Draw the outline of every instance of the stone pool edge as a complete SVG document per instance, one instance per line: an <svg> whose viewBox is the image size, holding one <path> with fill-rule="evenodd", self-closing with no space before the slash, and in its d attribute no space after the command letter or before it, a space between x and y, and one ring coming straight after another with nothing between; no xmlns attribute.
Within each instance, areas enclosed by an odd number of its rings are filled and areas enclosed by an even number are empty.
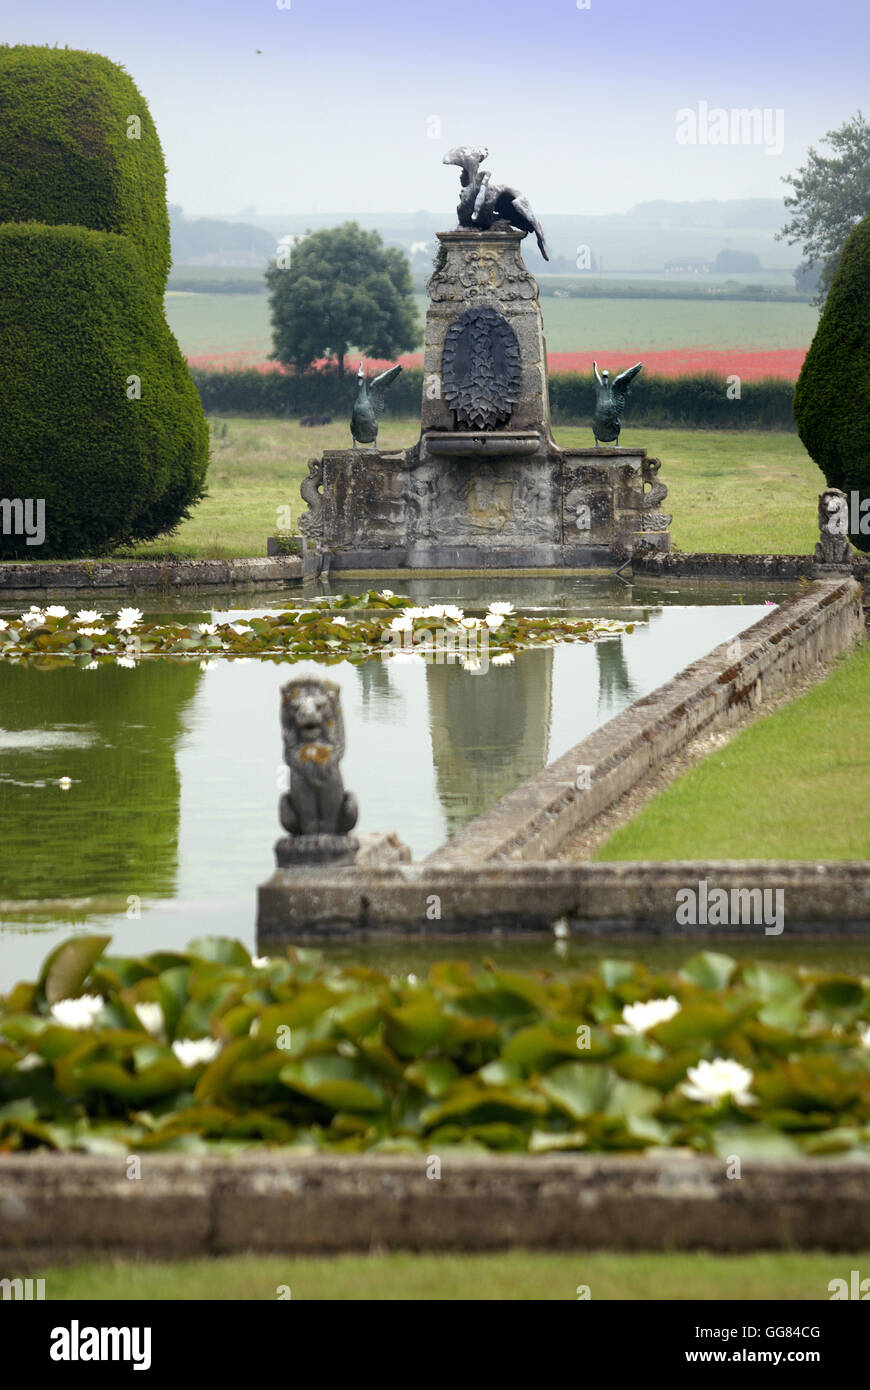
<svg viewBox="0 0 870 1390"><path fill-rule="evenodd" d="M92 1258L172 1259L249 1253L298 1255L380 1250L436 1250L561 1249L756 1251L766 1249L856 1251L870 1247L870 1190L867 1163L847 1159L742 1160L740 1181L730 1180L725 1160L678 1151L639 1156L440 1154L440 1178L430 1177L433 1155L303 1155L273 1151L231 1156L141 1155L141 1178L129 1178L129 1158L73 1154L8 1155L0 1159L0 1268L6 1276Z"/></svg>
<svg viewBox="0 0 870 1390"><path fill-rule="evenodd" d="M188 587L237 587L288 582L302 584L302 560L296 556L264 558L246 558L230 560L90 560L26 563L8 561L0 562L0 592L44 590L94 589L161 590Z"/></svg>

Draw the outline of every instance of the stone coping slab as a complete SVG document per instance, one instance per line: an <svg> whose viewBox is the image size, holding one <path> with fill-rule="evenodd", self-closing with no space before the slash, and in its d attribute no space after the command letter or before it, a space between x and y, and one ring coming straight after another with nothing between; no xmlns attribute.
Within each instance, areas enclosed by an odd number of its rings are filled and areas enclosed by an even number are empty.
<svg viewBox="0 0 870 1390"><path fill-rule="evenodd" d="M748 948L769 937L861 937L870 933L870 861L776 861L566 862L502 862L443 866L427 861L374 870L278 870L258 889L258 948L313 938L396 939L433 940L483 935L504 938L562 933L591 938L667 937L692 943L709 937L739 941ZM685 889L695 894L695 920L677 921L677 909L686 902ZM717 889L727 893L729 924L721 924L713 895Z"/></svg>
<svg viewBox="0 0 870 1390"><path fill-rule="evenodd" d="M242 586L262 584L298 583L302 578L302 560L294 556L225 560L85 560L34 563L0 562L0 592L66 589L95 589L114 588L128 590Z"/></svg>
<svg viewBox="0 0 870 1390"><path fill-rule="evenodd" d="M128 1178L128 1157L33 1153L0 1158L0 1269L6 1277L59 1263L98 1258L180 1258L251 1253L311 1254L377 1250L611 1249L624 1251L694 1249L728 1252L780 1249L861 1250L870 1246L870 1187L867 1164L852 1160L742 1161L740 1178L728 1178L726 1161L679 1152L622 1157L587 1155L468 1155L445 1150L441 1155L305 1155L275 1151L225 1157L143 1154L140 1178Z"/></svg>
<svg viewBox="0 0 870 1390"><path fill-rule="evenodd" d="M643 576L665 576L676 579L685 577L727 579L793 579L817 577L814 556L798 554L767 554L665 551L648 550L634 554L631 564L632 573ZM870 582L870 557L862 555L853 557L851 569L853 577L865 583Z"/></svg>

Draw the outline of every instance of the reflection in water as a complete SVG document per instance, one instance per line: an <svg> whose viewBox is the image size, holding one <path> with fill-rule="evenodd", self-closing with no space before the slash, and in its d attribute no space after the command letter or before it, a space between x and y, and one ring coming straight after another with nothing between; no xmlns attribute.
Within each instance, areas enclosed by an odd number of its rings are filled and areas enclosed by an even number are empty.
<svg viewBox="0 0 870 1390"><path fill-rule="evenodd" d="M622 636L597 643L595 648L598 666L599 699L598 704L599 713L604 717L608 718L637 697L628 671L623 644L625 640Z"/></svg>
<svg viewBox="0 0 870 1390"><path fill-rule="evenodd" d="M0 898L19 900L101 897L126 902L128 895L171 895L176 882L180 783L175 761L176 745L184 727L184 713L202 675L199 667L154 662L142 664L136 672L108 665L90 673L67 667L39 671L0 663ZM73 783L67 792L57 784L66 777Z"/></svg>
<svg viewBox="0 0 870 1390"><path fill-rule="evenodd" d="M385 663L379 660L368 660L354 667L360 683L362 710L365 718L381 718L387 705L393 704L397 716L402 712L404 703L401 695L391 682Z"/></svg>
<svg viewBox="0 0 870 1390"><path fill-rule="evenodd" d="M464 671L460 664L428 664L426 670L432 750L438 796L447 820L448 834L452 834L546 764L550 728L553 657L552 648L524 652L518 661L474 675Z"/></svg>

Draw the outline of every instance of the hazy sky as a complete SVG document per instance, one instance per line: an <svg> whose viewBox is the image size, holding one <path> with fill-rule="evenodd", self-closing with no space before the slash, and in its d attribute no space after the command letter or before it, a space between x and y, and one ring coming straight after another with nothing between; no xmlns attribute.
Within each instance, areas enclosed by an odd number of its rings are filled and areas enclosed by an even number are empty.
<svg viewBox="0 0 870 1390"><path fill-rule="evenodd" d="M540 214L623 211L638 200L782 196L780 177L803 163L807 147L869 102L870 4L864 0L590 0L588 9L571 0L307 0L255 0L79 0L0 0L0 33L7 42L59 44L101 52L126 67L150 105L167 157L169 198L190 214L232 214L252 205L261 213L441 210L453 215L458 173L441 165L441 156L453 144L487 144L494 177L522 187ZM729 143L678 143L677 111L707 109L758 108L769 113L766 143Z"/></svg>

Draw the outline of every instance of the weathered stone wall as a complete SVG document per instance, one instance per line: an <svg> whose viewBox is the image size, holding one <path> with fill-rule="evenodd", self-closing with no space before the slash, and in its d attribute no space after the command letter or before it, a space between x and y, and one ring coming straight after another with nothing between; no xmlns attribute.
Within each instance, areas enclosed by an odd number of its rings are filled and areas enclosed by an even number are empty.
<svg viewBox="0 0 870 1390"><path fill-rule="evenodd" d="M0 562L0 592L75 589L122 589L128 591L182 587L226 587L301 581L303 564L300 558L290 556L233 560L101 561L86 560L44 563Z"/></svg>
<svg viewBox="0 0 870 1390"><path fill-rule="evenodd" d="M862 1250L870 1244L870 1195L865 1164L846 1160L743 1161L740 1181L728 1180L725 1164L714 1158L672 1154L625 1157L570 1155L529 1157L444 1154L439 1179L427 1178L427 1156L256 1154L226 1158L143 1155L141 1179L128 1180L125 1157L7 1155L0 1166L0 1266L7 1277L63 1262L115 1257L160 1259L252 1253L310 1254L385 1249L486 1251L511 1248L644 1250L703 1249L726 1252L778 1249Z"/></svg>

